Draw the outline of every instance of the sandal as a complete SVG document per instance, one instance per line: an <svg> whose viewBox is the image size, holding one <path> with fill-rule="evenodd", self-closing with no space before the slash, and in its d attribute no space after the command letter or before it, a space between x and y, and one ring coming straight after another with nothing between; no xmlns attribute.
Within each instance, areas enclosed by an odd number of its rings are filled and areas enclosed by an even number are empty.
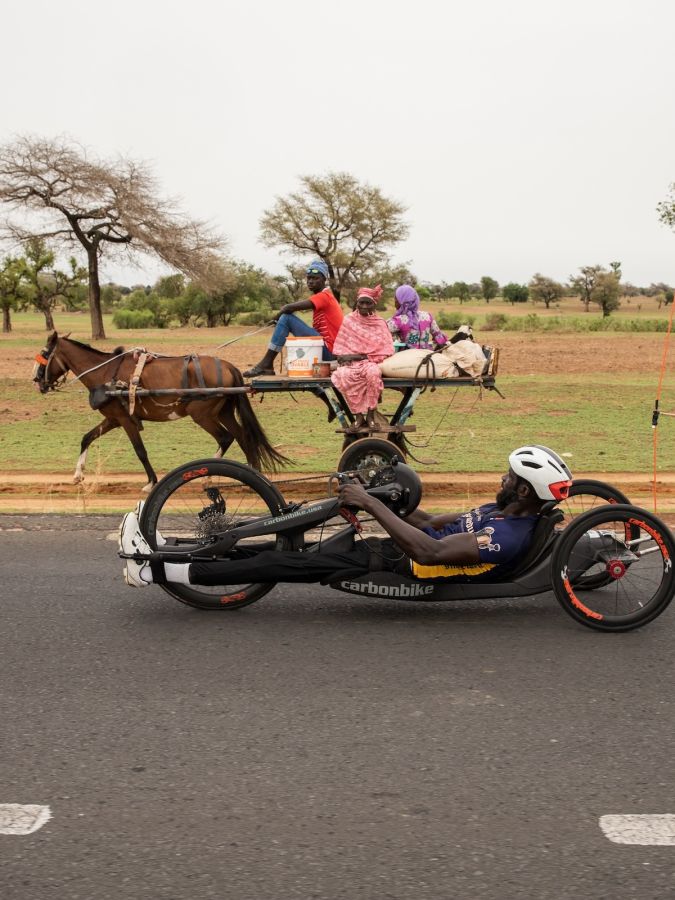
<svg viewBox="0 0 675 900"><path fill-rule="evenodd" d="M244 378L250 378L257 377L263 375L274 375L276 374L273 368L264 367L259 363L242 373Z"/></svg>

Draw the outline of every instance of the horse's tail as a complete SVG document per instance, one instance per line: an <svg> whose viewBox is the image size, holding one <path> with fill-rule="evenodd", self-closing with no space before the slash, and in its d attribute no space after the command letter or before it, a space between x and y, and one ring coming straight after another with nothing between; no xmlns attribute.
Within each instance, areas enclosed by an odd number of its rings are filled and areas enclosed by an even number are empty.
<svg viewBox="0 0 675 900"><path fill-rule="evenodd" d="M231 399L242 427L241 436L238 441L249 465L258 470L276 471L279 467L291 461L274 448L269 441L252 407L248 397L244 394L232 394ZM240 370L230 364L230 368L234 386L243 386L244 380Z"/></svg>

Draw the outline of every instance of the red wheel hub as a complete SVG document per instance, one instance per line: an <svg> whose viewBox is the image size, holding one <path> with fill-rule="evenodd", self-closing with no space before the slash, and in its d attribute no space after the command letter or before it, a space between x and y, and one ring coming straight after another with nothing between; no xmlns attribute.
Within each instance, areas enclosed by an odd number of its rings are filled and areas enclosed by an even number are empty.
<svg viewBox="0 0 675 900"><path fill-rule="evenodd" d="M623 577L626 572L626 565L621 560L615 559L609 561L606 566L606 570L613 579L617 580Z"/></svg>

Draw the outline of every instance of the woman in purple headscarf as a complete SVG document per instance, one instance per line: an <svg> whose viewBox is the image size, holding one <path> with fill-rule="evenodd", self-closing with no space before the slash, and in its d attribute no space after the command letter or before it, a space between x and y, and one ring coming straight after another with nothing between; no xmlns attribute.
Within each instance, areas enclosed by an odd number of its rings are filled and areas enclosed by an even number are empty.
<svg viewBox="0 0 675 900"><path fill-rule="evenodd" d="M430 313L419 310L420 299L413 287L409 285L400 285L395 292L396 314L388 320L387 324L394 340L406 343L406 349L433 349L447 344L447 337L440 329Z"/></svg>

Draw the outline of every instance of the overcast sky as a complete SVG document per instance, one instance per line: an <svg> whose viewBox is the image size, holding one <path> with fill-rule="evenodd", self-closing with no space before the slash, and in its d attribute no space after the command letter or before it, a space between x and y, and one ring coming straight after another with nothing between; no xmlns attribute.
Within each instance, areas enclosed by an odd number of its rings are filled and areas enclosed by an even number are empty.
<svg viewBox="0 0 675 900"><path fill-rule="evenodd" d="M70 135L102 156L122 154L150 161L167 194L180 195L189 214L210 220L229 238L232 254L279 273L285 258L259 244L259 218L275 197L295 189L298 174L347 171L407 205L411 237L393 253L423 280L474 281L487 273L502 282L528 280L535 271L564 280L581 265L622 260L625 279L641 285L660 280L675 283L675 235L660 225L654 208L675 178L675 116L672 39L675 32L675 4L670 0L548 0L448 0L311 2L304 0L274 2L214 0L95 3L84 0L16 0L3 6L0 69L2 100L1 143L18 134ZM128 281L150 281L158 271L150 267L141 275L108 268L106 275Z"/></svg>

